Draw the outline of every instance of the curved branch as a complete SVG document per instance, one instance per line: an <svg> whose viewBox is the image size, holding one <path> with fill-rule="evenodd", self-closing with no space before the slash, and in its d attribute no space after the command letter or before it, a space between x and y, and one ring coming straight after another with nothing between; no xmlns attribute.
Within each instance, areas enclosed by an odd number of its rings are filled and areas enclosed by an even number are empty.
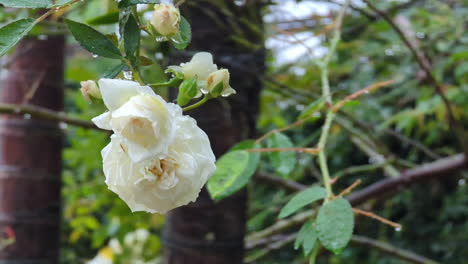
<svg viewBox="0 0 468 264"><path fill-rule="evenodd" d="M388 243L383 242L379 241L369 238L361 236L353 235L351 239L351 243L358 245L368 246L376 249L384 253L397 257L401 259L406 260L412 263L421 264L437 264L437 262L415 253L401 248L398 248Z"/></svg>
<svg viewBox="0 0 468 264"><path fill-rule="evenodd" d="M24 105L8 104L0 103L0 113L8 114L21 115L28 114L32 117L39 118L39 119L48 120L56 122L62 122L67 124L81 127L90 129L101 130L92 122L76 118L71 117L63 112L59 112L55 111L42 107L30 105Z"/></svg>
<svg viewBox="0 0 468 264"><path fill-rule="evenodd" d="M462 148L465 155L468 155L468 145L465 139L465 133L463 128L457 121L453 112L450 101L445 94L443 85L438 81L432 72L432 67L429 63L424 53L416 47L412 41L408 37L400 26L396 24L390 15L385 11L378 8L372 3L368 0L363 0L371 10L375 12L387 22L391 27L395 31L402 41L408 48L421 68L425 73L429 80L433 85L435 90L440 96L445 107L447 111L447 115L449 120L449 124L456 136Z"/></svg>
<svg viewBox="0 0 468 264"><path fill-rule="evenodd" d="M391 193L393 194L401 191L407 188L414 183L437 177L447 176L459 170L466 169L467 167L467 159L462 153L445 158L443 158L434 162L425 164L413 169L407 170L402 172L399 177L385 179L371 185L359 191L353 193L345 198L354 206L359 205L371 199L380 197ZM301 225L309 219L315 214L315 210L309 210L297 214L290 218L277 221L275 224L261 231L248 235L246 241L258 240L272 235L280 233L285 230ZM294 185L289 185L287 189L292 189ZM299 192L302 188L300 187L296 187ZM263 176L263 180L268 179Z"/></svg>

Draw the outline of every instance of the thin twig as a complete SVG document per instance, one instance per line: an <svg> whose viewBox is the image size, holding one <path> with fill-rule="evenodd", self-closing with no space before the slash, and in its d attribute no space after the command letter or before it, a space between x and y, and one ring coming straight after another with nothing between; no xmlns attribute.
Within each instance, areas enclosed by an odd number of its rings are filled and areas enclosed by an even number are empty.
<svg viewBox="0 0 468 264"><path fill-rule="evenodd" d="M366 246L374 248L384 253L397 257L401 259L406 260L412 263L421 264L438 264L438 262L427 258L405 249L398 248L390 244L365 237L356 235L352 235L351 242L353 244Z"/></svg>
<svg viewBox="0 0 468 264"><path fill-rule="evenodd" d="M343 105L352 100L360 96L360 95L368 93L376 89L393 84L396 80L390 80L386 81L375 83L350 95L349 95L344 99L334 105L331 109L333 112L337 112Z"/></svg>
<svg viewBox="0 0 468 264"><path fill-rule="evenodd" d="M101 130L92 122L76 118L71 117L63 112L59 112L55 111L42 107L30 105L26 105L6 104L0 103L0 113L9 114L21 115L28 114L35 118L53 121L56 122L62 122L67 124L81 127L91 129Z"/></svg>
<svg viewBox="0 0 468 264"><path fill-rule="evenodd" d="M359 179L357 180L351 185L344 190L336 196L338 197L342 197L348 194L359 185L363 182Z"/></svg>
<svg viewBox="0 0 468 264"><path fill-rule="evenodd" d="M402 227L401 224L399 224L384 218L377 215L371 212L365 211L357 208L353 208L353 210L356 214L360 214L377 220L385 224L389 225L393 227L397 230L400 231Z"/></svg>
<svg viewBox="0 0 468 264"><path fill-rule="evenodd" d="M287 130L297 127L302 125L314 116L317 112L315 112L302 119L298 120L291 124L285 127L277 129L274 129L268 132L256 140L257 145L259 143L260 143L267 138L272 135L276 133L280 133Z"/></svg>
<svg viewBox="0 0 468 264"><path fill-rule="evenodd" d="M435 161L431 163L424 164L416 168L404 171L400 174L400 177L392 178L388 178L375 183L359 191L356 191L347 196L346 198L353 206L357 206L371 199L378 198L390 193L393 194L400 192L404 190L411 185L417 182L426 180L437 177L448 176L455 172L466 168L467 158L462 154L458 154ZM261 231L249 234L246 239L246 241L261 239L284 231L302 224L311 218L315 214L315 210L309 210L297 214L287 219L281 219L269 227Z"/></svg>
<svg viewBox="0 0 468 264"><path fill-rule="evenodd" d="M444 87L436 78L432 72L432 67L425 58L427 57L412 43L408 37L400 27L396 24L388 13L378 8L372 3L368 0L363 0L371 10L375 12L385 20L394 30L413 55L416 61L425 73L444 103L447 113L450 125L458 140L462 147L465 154L468 155L468 145L465 139L465 133L463 128L457 121L454 114L452 109L451 104L444 91Z"/></svg>
<svg viewBox="0 0 468 264"><path fill-rule="evenodd" d="M320 149L314 148L297 148L291 147L293 148L262 148L252 149L248 149L245 151L252 152L299 152L311 154L316 154L320 153Z"/></svg>

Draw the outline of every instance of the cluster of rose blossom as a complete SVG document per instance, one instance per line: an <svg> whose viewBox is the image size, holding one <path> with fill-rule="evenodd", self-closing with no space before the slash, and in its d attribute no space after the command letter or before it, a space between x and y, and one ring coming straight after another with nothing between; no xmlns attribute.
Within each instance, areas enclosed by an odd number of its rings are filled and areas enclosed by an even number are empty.
<svg viewBox="0 0 468 264"><path fill-rule="evenodd" d="M143 86L134 81L115 79L100 79L98 85L93 81L82 82L82 91L85 97L101 98L108 110L104 113L94 118L93 121L99 128L113 131L110 144L102 150L103 168L108 188L120 196L128 205L132 211L144 211L152 213L164 213L172 209L186 204L196 199L201 189L215 169L215 157L212 151L208 137L197 125L194 119L183 114L183 110L179 105L167 102L153 91L149 86ZM226 96L236 92L229 86L229 74L227 70L218 70L210 53L201 52L194 55L191 61L177 66L169 66L170 70L183 79L196 78L199 94L215 98L218 94L210 95L215 87L222 87L220 94Z"/></svg>

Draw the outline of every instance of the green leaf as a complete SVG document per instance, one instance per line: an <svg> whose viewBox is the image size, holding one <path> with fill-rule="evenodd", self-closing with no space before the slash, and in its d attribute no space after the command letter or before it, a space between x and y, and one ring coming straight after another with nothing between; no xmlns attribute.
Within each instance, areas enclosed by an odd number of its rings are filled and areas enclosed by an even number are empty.
<svg viewBox="0 0 468 264"><path fill-rule="evenodd" d="M327 194L325 189L317 186L313 186L296 194L282 209L279 214L279 218L284 218L294 213L305 206L310 204L314 202L325 198Z"/></svg>
<svg viewBox="0 0 468 264"><path fill-rule="evenodd" d="M179 87L179 92L177 98L177 104L181 106L183 106L190 102L190 100L194 98L197 94L198 90L197 82L197 78L195 77L183 81Z"/></svg>
<svg viewBox="0 0 468 264"><path fill-rule="evenodd" d="M292 151L279 151L275 152L269 152L268 154L272 165L279 174L285 178L287 178L292 171L294 170L296 162L296 153ZM267 139L267 148L289 148L293 147L293 144L289 138L285 135L281 133L275 133Z"/></svg>
<svg viewBox="0 0 468 264"><path fill-rule="evenodd" d="M302 119L307 118L314 119L314 117L310 117L310 115L311 115L323 108L325 104L325 102L322 98L319 99L311 103L307 106L306 106L297 119ZM319 117L315 117L316 119Z"/></svg>
<svg viewBox="0 0 468 264"><path fill-rule="evenodd" d="M458 81L461 83L462 83L464 79L468 80L468 62L464 62L464 63L459 64L455 69L454 73L457 80Z"/></svg>
<svg viewBox="0 0 468 264"><path fill-rule="evenodd" d="M172 42L175 48L181 50L185 49L190 43L191 41L192 35L190 23L189 23L182 15L181 20L179 27L179 33L171 39Z"/></svg>
<svg viewBox="0 0 468 264"><path fill-rule="evenodd" d="M468 60L468 49L467 51L463 51L455 53L450 56L451 60L453 60L455 62L462 60Z"/></svg>
<svg viewBox="0 0 468 264"><path fill-rule="evenodd" d="M147 57L143 56L139 56L139 62L141 66L147 66L155 64L155 62L151 59Z"/></svg>
<svg viewBox="0 0 468 264"><path fill-rule="evenodd" d="M117 23L119 19L119 12L113 12L104 15L93 18L87 21L88 24L93 25L105 25Z"/></svg>
<svg viewBox="0 0 468 264"><path fill-rule="evenodd" d="M12 47L16 44L33 28L35 24L33 19L21 19L16 21L15 21L6 25L0 29L0 57L7 53Z"/></svg>
<svg viewBox="0 0 468 264"><path fill-rule="evenodd" d="M0 0L0 4L2 4L6 7L21 8L45 8L58 7L66 4L74 0L61 0L57 1L49 0Z"/></svg>
<svg viewBox="0 0 468 264"><path fill-rule="evenodd" d="M121 63L116 66L112 68L107 72L104 74L103 78L108 78L112 79L114 78L128 66L124 63Z"/></svg>
<svg viewBox="0 0 468 264"><path fill-rule="evenodd" d="M240 143L235 146L227 153L222 156L216 163L217 167L213 175L207 183L207 188L213 200L220 200L236 192L244 187L249 181L256 170L260 159L259 153L248 152L242 149L255 148L259 146L252 140L248 140Z"/></svg>
<svg viewBox="0 0 468 264"><path fill-rule="evenodd" d="M217 97L221 95L223 91L224 87L224 84L222 80L221 82L220 82L214 86L214 87L210 92L210 96L215 97Z"/></svg>
<svg viewBox="0 0 468 264"><path fill-rule="evenodd" d="M21 8L46 8L52 5L53 5L52 0L0 0L0 4L2 4L6 7Z"/></svg>
<svg viewBox="0 0 468 264"><path fill-rule="evenodd" d="M318 237L324 247L330 250L336 254L340 253L348 243L352 236L354 224L354 217L352 208L348 201L341 197L322 205L319 211L316 222L316 228L318 233Z"/></svg>
<svg viewBox="0 0 468 264"><path fill-rule="evenodd" d="M133 15L130 15L125 25L123 39L124 37L124 45L126 57L129 59L134 66L138 63L136 55L138 50L139 50L140 44L141 35L140 34L140 29L138 25L136 20Z"/></svg>
<svg viewBox="0 0 468 264"><path fill-rule="evenodd" d="M79 43L83 48L96 55L109 58L117 59L121 59L121 55L119 49L113 44L111 40L101 33L90 27L84 24L70 20L65 20L68 27L74 37Z"/></svg>
<svg viewBox="0 0 468 264"><path fill-rule="evenodd" d="M121 0L119 3L118 7L121 8L130 7L128 6L139 4L156 4L160 3L160 0Z"/></svg>
<svg viewBox="0 0 468 264"><path fill-rule="evenodd" d="M311 252L314 247L317 240L317 233L313 221L309 221L304 224L303 225L297 235L294 245L294 250L298 250L302 245L303 249L304 256L307 256Z"/></svg>

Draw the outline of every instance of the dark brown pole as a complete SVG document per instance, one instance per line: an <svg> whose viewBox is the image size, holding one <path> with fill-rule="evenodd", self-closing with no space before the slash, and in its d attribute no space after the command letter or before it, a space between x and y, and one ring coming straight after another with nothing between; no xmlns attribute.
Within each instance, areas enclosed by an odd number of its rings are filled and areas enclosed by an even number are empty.
<svg viewBox="0 0 468 264"><path fill-rule="evenodd" d="M218 66L229 69L231 74L231 85L237 90L237 94L228 99L214 100L188 114L197 119L198 124L209 136L215 155L219 157L233 145L243 139L254 136L259 94L261 85L258 77L252 74L245 75L245 69L257 73L259 78L263 73L264 67L263 37L261 33L261 21L260 8L256 1L249 1L245 6L236 6L233 1L223 1L235 16L229 18L215 6L210 4L214 1L188 1L182 13L190 19L194 36L190 49L194 51L208 51L212 53ZM164 264L238 264L243 262L244 250L244 240L246 217L246 203L247 195L245 190L218 203L213 202L205 189L196 202L173 211L168 215L167 224L164 234ZM256 44L260 48L254 49L241 47L230 39L234 34L229 22L234 23L244 30L246 40ZM260 28L260 35L245 29L245 25L239 22L241 18L245 18L256 27ZM223 22L224 27L215 21L207 14L214 14ZM190 60L190 56L179 55L178 62Z"/></svg>
<svg viewBox="0 0 468 264"><path fill-rule="evenodd" d="M38 264L58 264L60 220L60 186L62 134L57 123L30 118L29 116L3 115L0 119L0 231L5 236L14 234L16 242L0 251L0 264L14 263L19 264L33 263ZM3 66L0 70L0 101L4 103L19 104L32 104L55 110L63 110L64 36L50 36L45 39L27 38L22 41L11 56L1 60Z"/></svg>

